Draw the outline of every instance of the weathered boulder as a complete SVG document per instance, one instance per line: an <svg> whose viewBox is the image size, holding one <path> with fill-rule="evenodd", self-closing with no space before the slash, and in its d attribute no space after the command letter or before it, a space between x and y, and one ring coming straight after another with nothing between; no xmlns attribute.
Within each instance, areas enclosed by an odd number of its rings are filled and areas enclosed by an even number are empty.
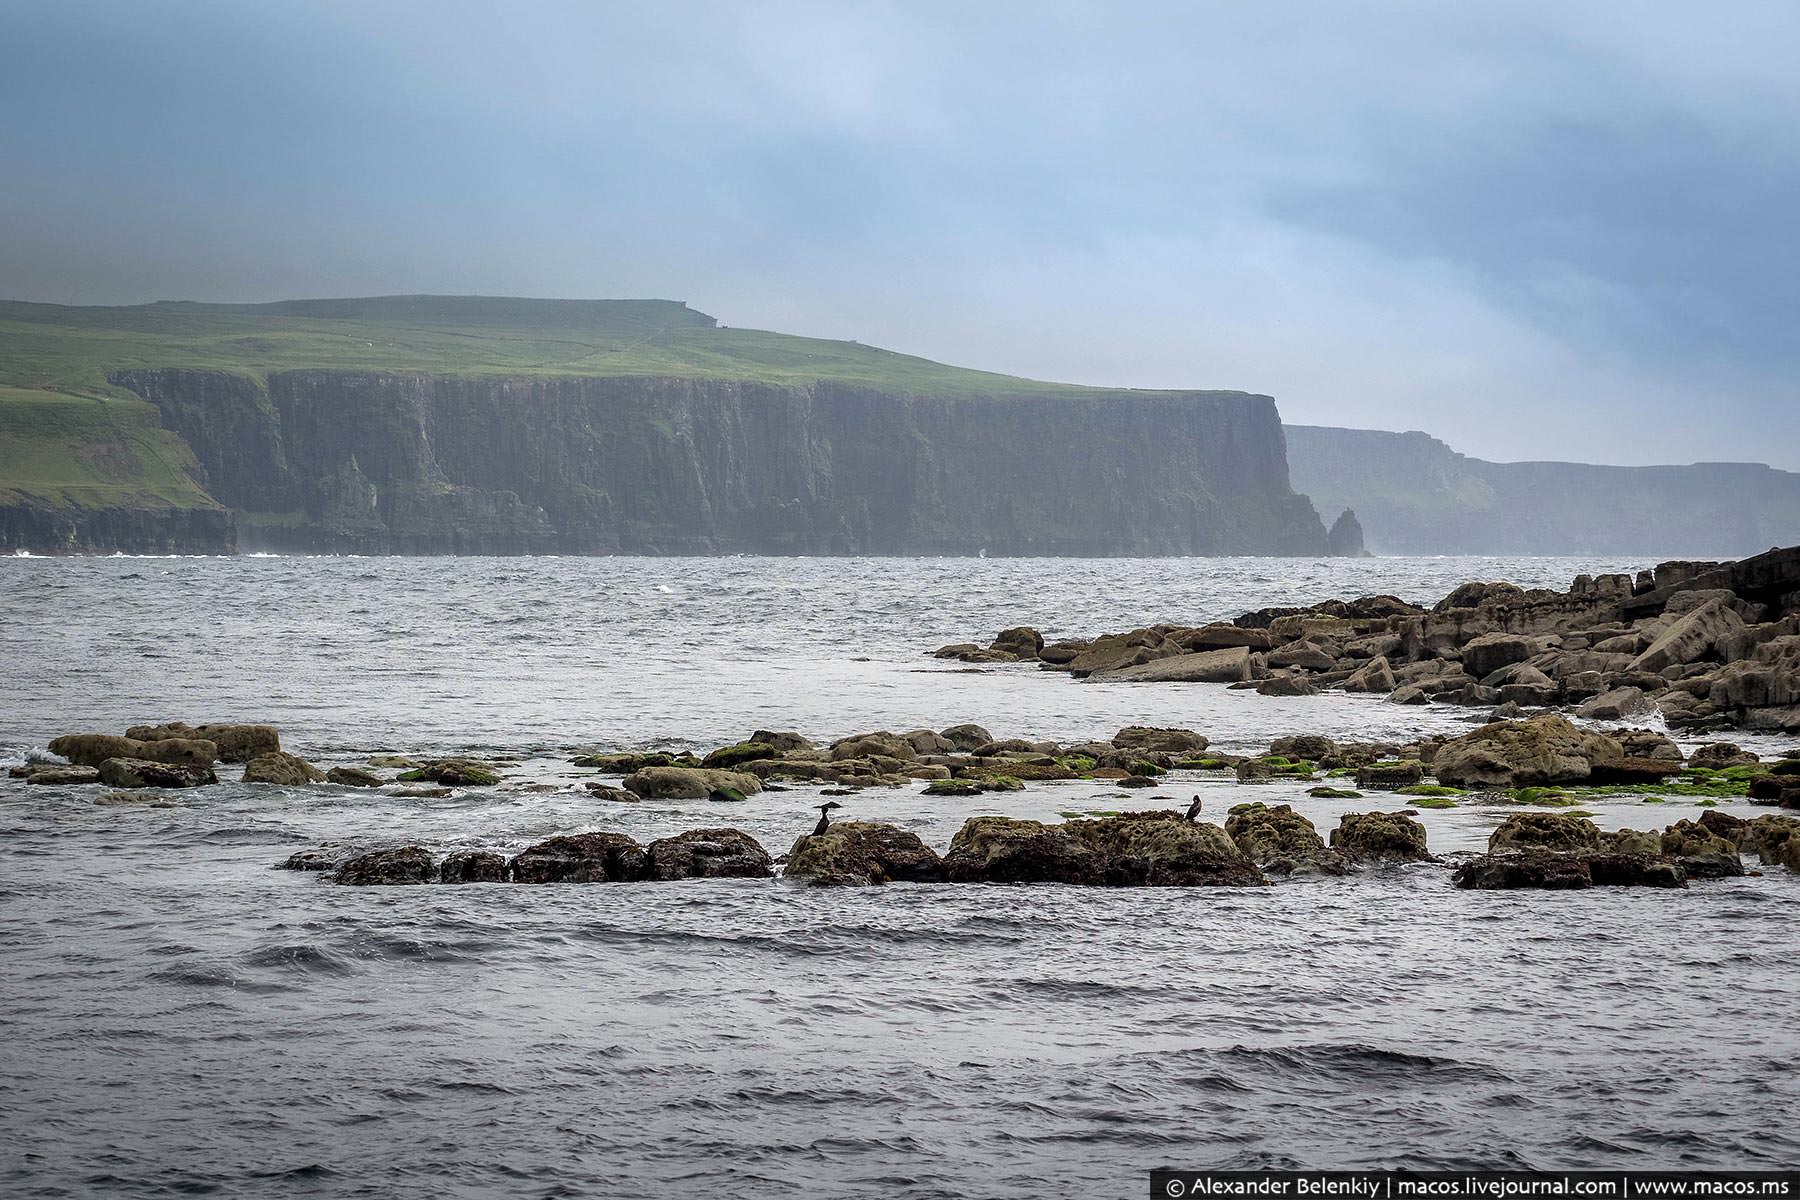
<svg viewBox="0 0 1800 1200"><path fill-rule="evenodd" d="M1632 664L1632 670L1658 672L1672 665L1700 661L1718 645L1743 631L1745 623L1724 597L1714 597L1676 619Z"/></svg>
<svg viewBox="0 0 1800 1200"><path fill-rule="evenodd" d="M1423 764L1415 760L1396 760L1371 763L1356 768L1355 779L1357 787L1372 790L1394 790L1419 784L1424 776Z"/></svg>
<svg viewBox="0 0 1800 1200"><path fill-rule="evenodd" d="M1112 671L1143 664L1162 658L1182 654L1181 647L1158 631L1145 629L1117 635L1108 635L1093 639L1067 665L1067 669L1078 678L1099 672Z"/></svg>
<svg viewBox="0 0 1800 1200"><path fill-rule="evenodd" d="M1259 801L1233 806L1225 822L1225 831L1243 853L1264 870L1283 875L1317 873L1337 875L1345 873L1347 866L1344 855L1328 848L1311 822L1288 805L1268 806Z"/></svg>
<svg viewBox="0 0 1800 1200"><path fill-rule="evenodd" d="M1187 729L1138 726L1128 726L1119 730L1112 739L1111 745L1123 750L1177 754L1197 754L1205 751L1210 743L1207 737Z"/></svg>
<svg viewBox="0 0 1800 1200"><path fill-rule="evenodd" d="M1662 845L1663 834L1659 831L1642 831L1630 829L1622 830L1599 833L1599 848L1603 853L1659 857L1663 854Z"/></svg>
<svg viewBox="0 0 1800 1200"><path fill-rule="evenodd" d="M279 752L281 748L278 731L275 726L264 724L207 723L195 727L179 721L157 725L138 725L126 730L126 737L144 741L187 739L211 741L215 744L219 761L241 763L263 754Z"/></svg>
<svg viewBox="0 0 1800 1200"><path fill-rule="evenodd" d="M211 767L192 764L165 763L126 758L110 758L101 762L98 769L100 781L111 787L125 789L160 788L187 788L218 782Z"/></svg>
<svg viewBox="0 0 1800 1200"><path fill-rule="evenodd" d="M554 837L523 850L510 861L510 874L516 882L531 884L564 883L628 882L647 878L649 859L644 848L628 835L614 832L590 832Z"/></svg>
<svg viewBox="0 0 1800 1200"><path fill-rule="evenodd" d="M795 842L783 871L784 878L805 878L819 884L879 884L891 882L940 882L946 877L942 859L913 833L889 824L855 821L841 821L830 825L824 833L805 835Z"/></svg>
<svg viewBox="0 0 1800 1200"><path fill-rule="evenodd" d="M1352 862L1389 862L1436 861L1427 846L1427 836L1423 825L1400 812L1345 813L1330 837L1330 844Z"/></svg>
<svg viewBox="0 0 1800 1200"><path fill-rule="evenodd" d="M1684 763L1684 757L1678 745L1666 735L1650 729L1613 730L1608 734L1619 742L1626 758L1661 760L1678 768Z"/></svg>
<svg viewBox="0 0 1800 1200"><path fill-rule="evenodd" d="M746 743L769 745L782 754L814 749L814 745L810 740L797 732L764 730L760 729L755 731L746 739Z"/></svg>
<svg viewBox="0 0 1800 1200"><path fill-rule="evenodd" d="M940 735L946 739L957 752L968 753L995 740L990 732L979 724L965 723L951 726L939 731Z"/></svg>
<svg viewBox="0 0 1800 1200"><path fill-rule="evenodd" d="M1039 822L998 816L969 817L953 839L944 863L947 879L960 883L1060 883L1098 885L1106 882L1106 856L1095 844L1074 834L1069 825L1050 826Z"/></svg>
<svg viewBox="0 0 1800 1200"><path fill-rule="evenodd" d="M1531 850L1545 850L1563 853L1596 852L1600 849L1600 830L1589 819L1572 815L1552 813L1515 813L1507 816L1490 836L1488 846L1489 853Z"/></svg>
<svg viewBox="0 0 1800 1200"><path fill-rule="evenodd" d="M243 782L295 786L324 781L328 777L315 767L296 756L283 752L274 752L257 756L249 761L244 767Z"/></svg>
<svg viewBox="0 0 1800 1200"><path fill-rule="evenodd" d="M410 846L367 852L350 858L338 867L334 881L342 885L357 886L426 884L437 880L437 868L434 856L422 847Z"/></svg>
<svg viewBox="0 0 1800 1200"><path fill-rule="evenodd" d="M1257 694L1267 696L1310 696L1319 694L1319 688L1297 674L1276 674L1258 683L1254 689Z"/></svg>
<svg viewBox="0 0 1800 1200"><path fill-rule="evenodd" d="M760 780L750 773L701 768L671 767L647 767L630 775L622 782L626 789L645 799L705 799L721 793L735 792L739 797L759 793L762 789Z"/></svg>
<svg viewBox="0 0 1800 1200"><path fill-rule="evenodd" d="M1756 765L1760 760L1757 754L1744 750L1732 742L1718 742L1699 746L1688 759L1690 766L1721 769L1737 766Z"/></svg>
<svg viewBox="0 0 1800 1200"><path fill-rule="evenodd" d="M1094 672L1087 677L1091 680L1109 682L1202 682L1225 683L1248 681L1251 677L1251 654L1246 646L1174 655L1135 665Z"/></svg>
<svg viewBox="0 0 1800 1200"><path fill-rule="evenodd" d="M1446 785L1468 787L1510 787L1583 782L1591 775L1594 762L1623 759L1623 750L1617 740L1576 726L1558 714L1544 714L1527 720L1495 722L1440 747L1433 761L1433 773Z"/></svg>
<svg viewBox="0 0 1800 1200"><path fill-rule="evenodd" d="M1274 739L1269 748L1269 756L1286 758L1291 761L1306 761L1323 765L1336 759L1339 749L1337 744L1330 738L1318 735L1293 735Z"/></svg>
<svg viewBox="0 0 1800 1200"><path fill-rule="evenodd" d="M54 786L82 785L100 782L100 773L97 767L83 766L38 765L24 777L26 784Z"/></svg>
<svg viewBox="0 0 1800 1200"><path fill-rule="evenodd" d="M855 758L876 756L899 760L912 760L919 756L912 745L903 738L886 731L880 731L850 736L833 743L830 749L830 757L833 761Z"/></svg>
<svg viewBox="0 0 1800 1200"><path fill-rule="evenodd" d="M1384 656L1378 656L1353 672L1341 685L1344 691L1355 693L1390 693L1395 690L1397 684L1388 659Z"/></svg>
<svg viewBox="0 0 1800 1200"><path fill-rule="evenodd" d="M1068 822L1067 829L1076 837L1099 849L1105 860L1104 882L1111 886L1259 886L1267 883L1254 863L1219 825L1186 820L1182 813L1166 810L1121 814L1117 816Z"/></svg>
<svg viewBox="0 0 1800 1200"><path fill-rule="evenodd" d="M219 758L215 743L196 739L172 738L150 741L97 733L63 735L48 743L51 752L67 759L74 765L95 767L112 758L209 767Z"/></svg>
<svg viewBox="0 0 1800 1200"><path fill-rule="evenodd" d="M448 855L439 867L439 882L446 884L505 883L509 878L508 861L503 855L491 851L459 850Z"/></svg>
<svg viewBox="0 0 1800 1200"><path fill-rule="evenodd" d="M761 845L742 831L730 828L694 829L652 842L647 849L646 878L667 881L697 878L770 878L773 874L771 857Z"/></svg>
<svg viewBox="0 0 1800 1200"><path fill-rule="evenodd" d="M502 776L492 764L459 756L429 761L423 766L399 775L398 782L428 782L450 787L490 786L500 783Z"/></svg>
<svg viewBox="0 0 1800 1200"><path fill-rule="evenodd" d="M914 750L917 755L924 756L928 755L941 756L953 755L957 747L941 734L928 729L915 729L900 735Z"/></svg>
<svg viewBox="0 0 1800 1200"><path fill-rule="evenodd" d="M1584 702L1576 708L1575 714L1578 718L1597 720L1619 720L1629 717L1642 715L1654 711L1655 705L1640 688L1632 687L1621 687L1604 692Z"/></svg>
<svg viewBox="0 0 1800 1200"><path fill-rule="evenodd" d="M1747 822L1736 840L1740 854L1755 854L1766 864L1784 863L1793 870L1800 871L1800 818L1783 815L1766 815Z"/></svg>
<svg viewBox="0 0 1800 1200"><path fill-rule="evenodd" d="M328 770L325 775L326 781L341 786L364 788L381 787L385 782L381 776L372 771L361 768L338 766Z"/></svg>
<svg viewBox="0 0 1800 1200"><path fill-rule="evenodd" d="M1742 876L1744 872L1736 842L1701 824L1684 819L1666 829L1662 836L1661 853L1676 860L1690 878L1711 878Z"/></svg>
<svg viewBox="0 0 1800 1200"><path fill-rule="evenodd" d="M1534 639L1501 632L1481 634L1461 647L1462 662L1469 673L1477 678L1482 678L1502 668L1531 658L1539 649Z"/></svg>
<svg viewBox="0 0 1800 1200"><path fill-rule="evenodd" d="M1035 659L1045 643L1041 634L1036 630L1027 626L1020 626L1000 631L993 640L989 649L998 652L1007 653L1024 660Z"/></svg>
<svg viewBox="0 0 1800 1200"><path fill-rule="evenodd" d="M1430 703L1430 698L1423 688L1413 685L1404 685L1396 688L1388 695L1387 702L1399 705L1425 705Z"/></svg>
<svg viewBox="0 0 1800 1200"><path fill-rule="evenodd" d="M1268 653L1266 661L1269 667L1279 669L1301 668L1312 671L1330 671L1337 666L1336 657L1312 640L1300 639L1275 648Z"/></svg>
<svg viewBox="0 0 1800 1200"><path fill-rule="evenodd" d="M701 764L703 768L732 768L751 761L774 758L780 753L771 743L747 742L718 748L705 755Z"/></svg>

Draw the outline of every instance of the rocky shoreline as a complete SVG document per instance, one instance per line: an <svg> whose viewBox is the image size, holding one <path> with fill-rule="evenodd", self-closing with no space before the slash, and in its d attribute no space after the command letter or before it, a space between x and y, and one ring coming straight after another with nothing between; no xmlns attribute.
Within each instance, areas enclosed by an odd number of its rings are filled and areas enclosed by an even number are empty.
<svg viewBox="0 0 1800 1200"><path fill-rule="evenodd" d="M1190 781L1252 786L1273 781L1312 784L1312 796L1353 800L1375 791L1404 802L1397 810L1344 813L1328 838L1289 805L1251 800L1229 806L1223 825L1199 820L1200 796L1192 809L1068 815L1060 824L982 812L968 817L942 855L908 830L878 821L839 821L801 837L778 859L743 830L711 824L642 845L622 832L590 830L548 838L514 853L467 847L441 854L424 845L328 845L298 852L281 864L347 885L638 882L780 876L817 884L950 883L1055 883L1097 886L1258 886L1297 875L1345 876L1370 865L1444 862L1430 851L1418 810L1471 803L1514 805L1480 855L1452 855L1452 879L1463 889L1686 887L1689 880L1744 875L1743 855L1800 873L1800 817L1777 812L1750 820L1711 810L1659 830L1602 831L1577 806L1585 796L1693 796L1704 807L1724 798L1800 811L1800 749L1768 763L1730 743L1709 743L1687 757L1669 737L1648 729L1603 733L1547 713L1489 723L1461 737L1438 735L1403 744L1338 742L1311 734L1280 738L1255 756L1221 755L1195 730L1131 726L1107 740L1068 745L994 737L979 725L857 734L820 747L798 733L765 730L702 755L647 752L577 754L569 765L595 774L579 782L597 803L685 802L734 803L766 790L814 789L818 797L925 784L921 795L955 799L1024 790L1028 783L1089 780L1128 790ZM173 793L218 782L220 763L241 763L243 784L383 789L396 798L437 799L463 789L511 786L504 764L462 757L421 760L386 755L324 770L284 750L272 725L133 725L125 734L71 733L49 743L59 761L33 761L10 772L32 786L105 785L99 805L168 804Z"/></svg>
<svg viewBox="0 0 1800 1200"><path fill-rule="evenodd" d="M1579 576L1565 593L1492 582L1468 582L1428 609L1388 595L1248 612L1231 621L1198 626L1162 625L1049 643L1031 626L1002 630L989 644L961 643L938 648L936 657L972 663L1030 663L1092 682L1220 683L1273 695L1310 695L1327 688L1382 696L1392 703L1497 707L1507 716L1534 709L1570 708L1580 717L1609 720L1660 714L1674 729L1736 729L1800 733L1800 547L1789 547L1735 562L1668 562L1637 575Z"/></svg>

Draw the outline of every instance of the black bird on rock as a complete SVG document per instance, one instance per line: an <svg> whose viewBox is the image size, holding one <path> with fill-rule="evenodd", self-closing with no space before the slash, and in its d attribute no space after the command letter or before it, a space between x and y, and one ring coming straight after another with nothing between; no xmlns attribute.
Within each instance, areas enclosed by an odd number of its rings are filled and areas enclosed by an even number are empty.
<svg viewBox="0 0 1800 1200"><path fill-rule="evenodd" d="M1202 801L1200 795L1194 795L1185 815L1185 819L1191 822L1197 821L1199 815L1202 807Z"/></svg>
<svg viewBox="0 0 1800 1200"><path fill-rule="evenodd" d="M821 815L818 823L812 832L814 836L826 833L830 823L830 812L843 806L836 801L828 800L814 807L820 808Z"/></svg>

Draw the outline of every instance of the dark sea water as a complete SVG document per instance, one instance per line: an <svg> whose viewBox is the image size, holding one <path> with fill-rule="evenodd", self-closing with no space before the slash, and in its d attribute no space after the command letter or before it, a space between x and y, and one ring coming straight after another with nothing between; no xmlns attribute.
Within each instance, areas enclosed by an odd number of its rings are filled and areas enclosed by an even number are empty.
<svg viewBox="0 0 1800 1200"><path fill-rule="evenodd" d="M933 646L1029 621L1054 637L1374 591L1428 601L1475 576L1565 586L1575 573L1649 564L1547 559L1214 560L152 559L0 560L0 762L18 762L59 733L160 719L276 721L289 748L327 766L390 752L474 751L506 758L507 785L430 801L341 789L221 785L178 795L174 807L96 806L101 788L0 788L0 1193L26 1195L1140 1196L1151 1167L1791 1167L1800 1160L1799 877L1780 871L1673 892L1467 893L1433 864L1244 891L904 886L846 892L751 881L552 887L341 888L271 864L327 839L515 849L558 832L618 828L643 840L702 825L738 825L779 853L811 825L809 788L734 803L611 803L589 797L567 760L574 747L713 746L771 726L815 737L977 720L1001 736L1106 737L1124 723L1186 724L1239 751L1295 731L1378 738L1466 728L1461 710L1404 708L1348 696L1278 699L1206 686L1088 685L1018 666L972 671L925 656ZM1212 820L1244 798L1293 803L1322 827L1363 802L1315 801L1298 786L1188 781L1146 793L1073 782L973 800L924 797L917 788L858 792L843 815L900 822L942 850L965 817L1173 806L1200 790ZM1438 852L1478 849L1506 809L1474 805L1423 814ZM1676 800L1593 805L1602 826L1652 828L1700 811Z"/></svg>

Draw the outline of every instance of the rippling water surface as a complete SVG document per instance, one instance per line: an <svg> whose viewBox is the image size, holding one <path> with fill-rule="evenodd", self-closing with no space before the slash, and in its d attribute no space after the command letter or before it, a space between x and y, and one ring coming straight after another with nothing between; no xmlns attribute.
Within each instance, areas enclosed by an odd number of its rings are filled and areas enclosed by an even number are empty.
<svg viewBox="0 0 1800 1200"><path fill-rule="evenodd" d="M1430 601L1472 576L1565 586L1573 574L1648 563L1529 559L1231 560L136 559L0 560L0 760L17 761L58 733L159 719L277 721L290 748L329 765L389 751L504 753L511 786L425 801L339 789L219 786L182 794L173 808L95 806L99 788L42 788L0 779L0 1189L25 1194L661 1195L1138 1196L1151 1166L1791 1166L1800 1155L1794 1002L1800 879L1781 872L1668 892L1461 893L1435 865L1239 892L901 886L848 893L765 883L350 889L269 868L290 851L327 840L516 848L558 832L613 827L645 839L704 824L736 824L779 852L809 826L810 790L764 794L739 805L602 803L582 792L569 747L720 744L767 725L817 736L978 720L999 734L1086 739L1137 721L1190 725L1235 750L1299 731L1370 737L1465 728L1458 710L1401 708L1346 696L1276 700L1209 686L1094 686L1016 666L972 672L925 657L931 647L1028 621L1054 637L1372 591ZM1246 797L1291 802L1323 825L1347 807L1289 787L1183 783L1161 795L1070 782L977 801L925 798L915 788L859 792L848 815L898 821L941 848L972 811L1026 815L1171 805L1200 787L1213 818ZM1504 810L1474 806L1425 814L1435 850L1476 849ZM1602 825L1650 827L1698 810L1617 802L1595 808Z"/></svg>

